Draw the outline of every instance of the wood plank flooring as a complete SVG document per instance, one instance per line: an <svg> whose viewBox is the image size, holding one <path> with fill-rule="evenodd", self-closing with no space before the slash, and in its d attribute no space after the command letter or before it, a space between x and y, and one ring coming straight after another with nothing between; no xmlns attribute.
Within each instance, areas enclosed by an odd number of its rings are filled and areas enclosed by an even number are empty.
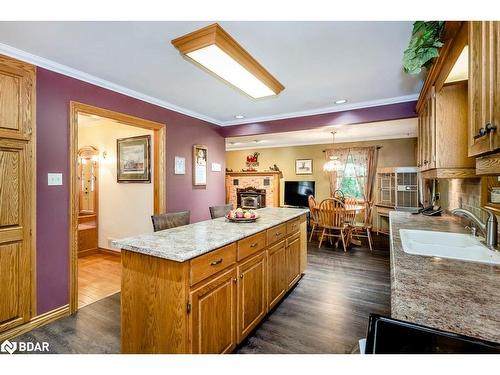
<svg viewBox="0 0 500 375"><path fill-rule="evenodd" d="M346 253L339 249L324 247L319 250L314 242L309 246L308 260L309 264L305 275L297 286L275 310L237 350L238 353L351 353L357 346L358 339L366 335L369 312L390 315L390 279L388 241L387 236L374 236L375 248L371 253L367 247L354 247ZM49 341L51 353L120 353L120 310L119 293L118 293L80 309L77 314L57 321L21 336L17 340L32 341Z"/></svg>
<svg viewBox="0 0 500 375"><path fill-rule="evenodd" d="M121 261L119 252L115 254L107 252L100 251L97 253L82 257L78 259L78 304L79 308L107 297L120 291L121 275Z"/></svg>

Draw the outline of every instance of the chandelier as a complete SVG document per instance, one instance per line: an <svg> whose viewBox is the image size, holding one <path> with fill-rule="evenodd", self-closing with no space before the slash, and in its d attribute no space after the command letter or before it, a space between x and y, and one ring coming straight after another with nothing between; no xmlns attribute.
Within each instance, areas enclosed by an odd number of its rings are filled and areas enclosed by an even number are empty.
<svg viewBox="0 0 500 375"><path fill-rule="evenodd" d="M329 158L329 160L325 163L323 167L323 171L328 172L333 172L338 170L342 168L342 165L338 157L339 156L335 156L331 155ZM334 142L336 131L331 131L332 137L332 145L334 145Z"/></svg>

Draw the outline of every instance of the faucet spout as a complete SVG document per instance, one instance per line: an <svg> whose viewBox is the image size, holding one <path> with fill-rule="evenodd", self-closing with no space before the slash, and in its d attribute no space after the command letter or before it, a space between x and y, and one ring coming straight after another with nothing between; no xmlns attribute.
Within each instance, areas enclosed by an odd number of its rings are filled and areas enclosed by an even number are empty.
<svg viewBox="0 0 500 375"><path fill-rule="evenodd" d="M495 249L496 250L498 242L498 224L497 219L495 214L489 210L481 208L488 213L488 217L485 223L484 223L473 213L467 210L461 208L457 208L450 211L454 215L466 217L476 224L480 230L484 233L486 241L486 245L491 249Z"/></svg>

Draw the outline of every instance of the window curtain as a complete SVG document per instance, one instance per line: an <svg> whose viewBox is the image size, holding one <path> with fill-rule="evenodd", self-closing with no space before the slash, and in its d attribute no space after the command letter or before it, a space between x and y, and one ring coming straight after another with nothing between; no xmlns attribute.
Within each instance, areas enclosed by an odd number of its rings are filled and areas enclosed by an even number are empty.
<svg viewBox="0 0 500 375"><path fill-rule="evenodd" d="M327 161L337 157L339 164L339 168L332 172L328 172L330 184L330 190L331 196L338 188L338 181L341 181L345 170L348 158L351 157L353 163L355 176L365 201L371 204L373 201L374 188L378 156L378 151L376 146L371 147L366 147L344 148L326 150L325 152Z"/></svg>
<svg viewBox="0 0 500 375"><path fill-rule="evenodd" d="M338 181L341 181L344 173L347 160L349 153L349 148L340 148L336 149L331 149L325 150L325 154L326 162L333 160L337 160L339 167L335 170L331 172L327 172L330 184L330 196L333 196L334 192L338 189Z"/></svg>

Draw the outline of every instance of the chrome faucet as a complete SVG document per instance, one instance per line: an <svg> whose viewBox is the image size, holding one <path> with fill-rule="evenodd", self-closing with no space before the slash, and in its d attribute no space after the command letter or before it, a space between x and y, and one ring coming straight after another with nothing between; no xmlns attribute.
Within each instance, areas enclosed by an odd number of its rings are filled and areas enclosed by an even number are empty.
<svg viewBox="0 0 500 375"><path fill-rule="evenodd" d="M459 216L467 217L469 219L484 233L485 237L486 246L492 250L497 250L498 238L498 224L497 219L495 215L492 211L482 208L481 209L488 213L488 218L484 224L476 215L469 211L461 208L457 208L450 211L453 214Z"/></svg>

